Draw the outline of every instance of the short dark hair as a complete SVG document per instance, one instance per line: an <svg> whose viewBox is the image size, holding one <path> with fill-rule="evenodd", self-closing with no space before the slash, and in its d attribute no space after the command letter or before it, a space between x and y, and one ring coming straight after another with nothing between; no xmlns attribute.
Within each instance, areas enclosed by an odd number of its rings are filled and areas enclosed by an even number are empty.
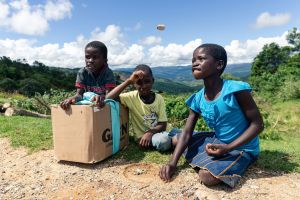
<svg viewBox="0 0 300 200"><path fill-rule="evenodd" d="M89 42L85 47L85 49L86 49L90 47L97 49L103 56L106 60L107 58L107 48L105 44L99 41L91 41L93 42Z"/></svg>
<svg viewBox="0 0 300 200"><path fill-rule="evenodd" d="M143 64L139 64L141 65L137 65L134 70L135 71L136 71L140 70L145 72L149 72L149 73L153 78L153 74L151 69L150 66Z"/></svg>
<svg viewBox="0 0 300 200"><path fill-rule="evenodd" d="M224 65L222 69L221 74L222 74L225 69L225 68L227 64L227 55L226 50L222 46L215 44L209 43L205 43L207 44L203 44L195 49L204 48L206 52L207 50L209 54L217 60L222 60L224 63Z"/></svg>

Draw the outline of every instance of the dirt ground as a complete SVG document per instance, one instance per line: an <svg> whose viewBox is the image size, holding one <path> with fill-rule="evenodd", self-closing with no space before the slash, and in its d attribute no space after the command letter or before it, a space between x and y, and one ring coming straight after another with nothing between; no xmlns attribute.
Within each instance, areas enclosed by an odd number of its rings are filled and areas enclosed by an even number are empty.
<svg viewBox="0 0 300 200"><path fill-rule="evenodd" d="M120 199L203 199L209 200L228 199L270 199L274 200L279 199L300 199L300 173L288 174L281 174L273 172L266 172L254 167L250 168L247 173L238 186L232 189L224 185L221 185L209 188L199 183L197 179L197 175L192 169L181 170L170 183L165 183L158 178L159 166L153 164L139 163L130 163L120 159L110 159L106 161L91 165L81 164L69 162L59 162L55 159L53 150L43 151L28 155L25 149L15 149L11 148L8 139L0 139L0 199L66 199L70 200L81 199L105 199L109 200Z"/></svg>

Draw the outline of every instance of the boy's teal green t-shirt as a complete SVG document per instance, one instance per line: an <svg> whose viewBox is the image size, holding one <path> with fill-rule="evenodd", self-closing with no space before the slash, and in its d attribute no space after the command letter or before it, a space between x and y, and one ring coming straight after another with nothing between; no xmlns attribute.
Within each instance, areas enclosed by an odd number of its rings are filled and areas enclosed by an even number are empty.
<svg viewBox="0 0 300 200"><path fill-rule="evenodd" d="M189 97L186 101L186 104L195 112L201 114L205 121L208 126L215 131L216 137L221 141L228 144L236 139L249 127L249 123L239 105L233 93L240 91L245 90L251 91L252 90L249 84L241 81L223 80L223 86L221 92L218 98L212 101L207 101L205 98L205 87L198 92ZM259 156L259 139L257 135L256 137L249 142L237 148L238 150L242 150L251 154L254 156Z"/></svg>

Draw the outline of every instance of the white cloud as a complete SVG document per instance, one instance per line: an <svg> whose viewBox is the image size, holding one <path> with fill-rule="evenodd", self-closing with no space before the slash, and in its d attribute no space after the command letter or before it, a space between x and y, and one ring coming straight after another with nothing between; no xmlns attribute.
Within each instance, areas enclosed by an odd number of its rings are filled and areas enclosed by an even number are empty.
<svg viewBox="0 0 300 200"><path fill-rule="evenodd" d="M37 46L37 41L25 39L14 40L8 39L0 40L0 55L9 57L12 59L21 59L25 58L31 65L36 60L43 63L48 66L67 67L71 68L84 66L84 48L87 43L93 40L99 40L105 43L108 49L108 62L111 68L128 67L132 67L142 63L148 64L153 67L158 66L190 65L193 51L196 47L202 44L202 39L198 38L185 44L178 44L172 43L165 45L145 46L138 44L129 44L124 38L121 28L115 25L109 25L103 30L96 28L88 38L83 35L79 35L74 41L62 44L53 43ZM228 54L228 63L239 63L252 62L254 57L261 51L263 46L272 42L274 42L282 46L287 45L286 37L287 31L280 36L267 38L261 37L256 39L243 41L235 40L224 46Z"/></svg>
<svg viewBox="0 0 300 200"><path fill-rule="evenodd" d="M18 33L21 33L29 35L42 35L48 30L49 26L47 20L43 17L41 12L38 11L34 12L30 12L26 10L23 10L13 15L10 20L10 29Z"/></svg>
<svg viewBox="0 0 300 200"><path fill-rule="evenodd" d="M265 44L269 44L273 42L279 44L277 45L283 46L288 45L286 38L287 32L286 32L280 36L276 37L272 37L268 38L260 37L256 39L252 40L247 40L244 42L242 42L238 40L233 40L230 44L225 46L228 56L228 62L229 64L236 63L241 63L252 62L254 57L260 52Z"/></svg>
<svg viewBox="0 0 300 200"><path fill-rule="evenodd" d="M125 51L121 54L110 54L109 52L108 61L109 59L109 64L115 68L121 67L132 66L130 67L137 65L141 63L143 63L144 54L143 51L143 47L139 45L135 44L133 44L128 48L124 49Z"/></svg>
<svg viewBox="0 0 300 200"><path fill-rule="evenodd" d="M257 17L255 27L258 28L262 28L276 26L280 26L286 24L290 21L291 17L289 13L282 13L273 15L269 14L271 13L266 12L262 13Z"/></svg>
<svg viewBox="0 0 300 200"><path fill-rule="evenodd" d="M4 2L0 3L0 28L4 28L10 31L27 35L43 35L49 28L48 22L51 20L59 20L71 16L72 5L69 0L58 0L54 1L52 0L48 0L45 5L38 4L36 5L30 5L27 0L15 0L8 3Z"/></svg>
<svg viewBox="0 0 300 200"><path fill-rule="evenodd" d="M195 48L199 46L202 42L201 38L196 40L188 42L188 43L183 45L179 44L172 44L174 43L169 44L165 47L158 45L151 48L149 50L146 57L147 59L147 63L148 63L152 66L163 66L182 65L186 65L191 63L192 54Z"/></svg>
<svg viewBox="0 0 300 200"><path fill-rule="evenodd" d="M129 46L124 42L122 33L120 32L120 28L114 25L109 25L102 33L98 27L92 32L90 37L86 38L82 35L78 36L74 42L65 43L61 46L58 44L48 44L36 47L35 45L37 41L24 39L16 40L12 40L8 39L4 40L0 40L0 55L9 57L12 59L21 59L25 58L31 65L36 60L43 63L48 66L67 67L71 68L84 66L84 48L87 43L94 40L99 40L103 42L107 45L109 53L108 54L109 65L115 68L119 67L134 66L142 62L144 57L144 49L141 45L133 44Z"/></svg>
<svg viewBox="0 0 300 200"><path fill-rule="evenodd" d="M51 19L56 20L64 19L67 15L67 17L71 17L71 11L73 6L72 6L71 2L64 0L58 0L57 2L49 1L46 3L45 8L45 15L46 19L51 20Z"/></svg>
<svg viewBox="0 0 300 200"><path fill-rule="evenodd" d="M151 46L149 45L157 45L161 43L162 39L159 37L153 36L149 36L147 37L141 41L141 44L147 45Z"/></svg>
<svg viewBox="0 0 300 200"><path fill-rule="evenodd" d="M0 3L0 26L2 26L6 24L6 22L7 24L6 19L9 13L9 7L8 5L1 2Z"/></svg>

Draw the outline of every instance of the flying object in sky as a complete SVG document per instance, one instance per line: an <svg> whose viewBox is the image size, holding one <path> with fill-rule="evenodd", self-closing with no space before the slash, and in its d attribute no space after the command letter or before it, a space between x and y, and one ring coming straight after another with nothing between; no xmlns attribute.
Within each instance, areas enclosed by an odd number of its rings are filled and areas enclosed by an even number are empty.
<svg viewBox="0 0 300 200"><path fill-rule="evenodd" d="M165 30L166 26L163 24L158 24L157 27L157 29L161 31Z"/></svg>

